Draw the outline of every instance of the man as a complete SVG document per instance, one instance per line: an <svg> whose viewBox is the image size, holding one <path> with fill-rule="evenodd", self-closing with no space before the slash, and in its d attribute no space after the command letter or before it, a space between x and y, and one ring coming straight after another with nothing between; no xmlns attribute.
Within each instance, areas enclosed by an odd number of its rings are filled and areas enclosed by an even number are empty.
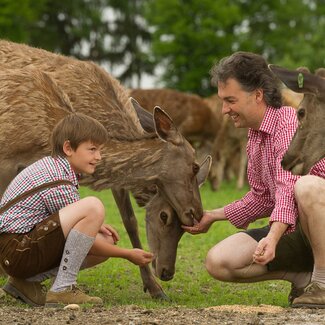
<svg viewBox="0 0 325 325"><path fill-rule="evenodd" d="M309 233L305 231L307 222L303 216L304 202L302 197L304 178L296 185L296 198L294 188L299 177L292 174L281 167L281 161L297 128L296 112L292 107L281 107L281 95L275 77L269 69L265 60L261 56L246 52L238 52L222 60L211 69L212 81L218 88L218 95L223 101L222 113L230 116L237 128L249 128L247 149L248 159L248 179L251 189L243 198L224 207L205 212L200 223L192 227L183 226L186 231L192 234L207 232L213 222L221 220L228 220L238 228L247 228L249 224L260 218L269 216L269 226L259 229L252 229L237 233L225 239L209 250L206 260L206 268L213 277L221 281L238 282L252 282L276 279L286 280L292 283L292 288L288 298L290 303L304 292L304 288L310 283L313 266L313 254L309 242ZM321 162L314 166L311 172L318 176L325 177L325 168L320 167ZM312 282L318 282L318 273L313 272ZM299 217L300 223L296 223Z"/></svg>

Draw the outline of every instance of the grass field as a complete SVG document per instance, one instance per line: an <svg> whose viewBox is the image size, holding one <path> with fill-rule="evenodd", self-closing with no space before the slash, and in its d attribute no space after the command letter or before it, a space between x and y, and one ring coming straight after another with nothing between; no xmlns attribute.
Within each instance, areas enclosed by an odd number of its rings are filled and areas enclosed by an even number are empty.
<svg viewBox="0 0 325 325"><path fill-rule="evenodd" d="M86 287L91 294L99 296L103 298L107 306L132 304L149 308L154 308L172 306L183 306L195 308L227 304L242 304L247 305L270 304L281 306L287 306L287 296L289 289L289 284L283 281L270 281L252 284L230 284L217 281L211 278L205 270L204 261L207 251L219 241L238 230L227 222L214 223L207 234L201 234L195 237L185 233L179 244L176 266L176 273L174 279L168 282L159 281L166 294L172 300L168 302L153 301L149 294L143 292L141 279L138 267L123 259L112 259L103 264L92 269L81 271L79 277L79 284ZM94 192L86 188L80 188L81 196L96 195L106 204L106 221L117 229L121 238L119 245L123 247L131 247L127 234L124 228L113 198L110 191ZM201 193L204 209L211 209L222 206L242 196L248 190L237 191L233 183L227 183L217 192L212 192L207 184L201 188ZM145 236L144 215L144 209L138 208L134 202L135 211L138 218L139 230L144 248L148 249ZM258 221L259 225L265 224L266 220ZM4 279L0 281L4 284Z"/></svg>
<svg viewBox="0 0 325 325"><path fill-rule="evenodd" d="M204 261L207 251L219 241L238 230L227 222L220 222L214 224L207 234L195 236L184 234L179 244L176 266L176 273L174 279L168 282L160 282L165 292L172 301L163 303L153 301L148 293L144 293L138 268L129 262L122 259L113 259L91 270L82 271L79 278L81 284L85 284L93 293L103 297L108 305L134 304L139 306L154 307L170 305L180 305L190 307L202 307L226 304L245 304L249 305L268 304L287 306L287 296L289 289L289 284L283 281L270 281L253 284L230 284L217 281L211 278L205 270ZM241 197L246 192L247 188L241 191L236 190L234 183L227 183L217 192L212 192L207 184L201 188L201 195L204 209L211 209L222 206ZM110 191L92 192L87 188L81 188L81 196L93 194L101 198L105 203L107 214L107 222L113 225L118 231L121 238L119 245L123 247L131 247L130 243ZM138 208L134 202L135 211L138 218L139 230L144 248L147 249L144 221L144 209ZM259 220L258 225L265 224L266 220Z"/></svg>

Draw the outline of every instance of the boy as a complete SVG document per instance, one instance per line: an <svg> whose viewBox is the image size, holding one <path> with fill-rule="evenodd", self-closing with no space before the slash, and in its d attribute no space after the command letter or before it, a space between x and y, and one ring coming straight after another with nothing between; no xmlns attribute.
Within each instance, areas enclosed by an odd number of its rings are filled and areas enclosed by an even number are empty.
<svg viewBox="0 0 325 325"><path fill-rule="evenodd" d="M10 277L3 289L8 293L33 306L56 306L62 304L80 303L102 304L100 297L91 297L82 292L76 285L76 279L80 268L87 268L102 262L111 257L123 257L138 265L148 264L152 259L152 254L139 249L125 249L114 246L119 238L117 233L111 226L103 224L105 215L104 207L101 201L95 197L88 197L80 199L78 191L78 174L83 173L92 174L101 159L100 152L107 139L107 131L97 120L82 114L71 114L62 119L53 130L51 140L52 156L43 158L23 170L9 185L1 200L0 221L0 264ZM53 276L57 276L46 296L42 289L41 282ZM29 196L21 197L25 192ZM40 185L46 186L40 189ZM30 194L30 190L36 191ZM8 206L9 201L12 205Z"/></svg>

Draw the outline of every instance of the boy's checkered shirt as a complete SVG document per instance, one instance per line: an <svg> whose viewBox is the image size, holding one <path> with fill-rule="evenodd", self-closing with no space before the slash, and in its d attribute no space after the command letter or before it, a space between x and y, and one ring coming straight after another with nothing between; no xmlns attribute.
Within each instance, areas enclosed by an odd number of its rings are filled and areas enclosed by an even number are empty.
<svg viewBox="0 0 325 325"><path fill-rule="evenodd" d="M15 178L10 184L2 197L0 205L1 207L16 197L25 192L42 184L58 180L69 180L74 185L60 185L57 187L46 189L27 198L18 202L2 214L0 216L0 233L24 233L28 232L36 225L52 214L58 211L64 207L81 199L78 192L78 183L77 176L71 167L67 159L62 157L46 157L39 160L26 168L19 174Z"/></svg>

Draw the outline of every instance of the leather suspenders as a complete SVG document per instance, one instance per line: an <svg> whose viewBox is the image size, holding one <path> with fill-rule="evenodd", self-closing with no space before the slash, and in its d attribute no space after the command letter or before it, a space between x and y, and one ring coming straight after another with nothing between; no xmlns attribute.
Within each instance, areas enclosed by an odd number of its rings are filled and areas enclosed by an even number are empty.
<svg viewBox="0 0 325 325"><path fill-rule="evenodd" d="M8 202L2 207L0 209L0 214L4 213L4 212L18 202L36 193L48 188L55 187L61 185L73 185L71 181L65 180L58 180L56 181L48 182L34 188L25 192Z"/></svg>

